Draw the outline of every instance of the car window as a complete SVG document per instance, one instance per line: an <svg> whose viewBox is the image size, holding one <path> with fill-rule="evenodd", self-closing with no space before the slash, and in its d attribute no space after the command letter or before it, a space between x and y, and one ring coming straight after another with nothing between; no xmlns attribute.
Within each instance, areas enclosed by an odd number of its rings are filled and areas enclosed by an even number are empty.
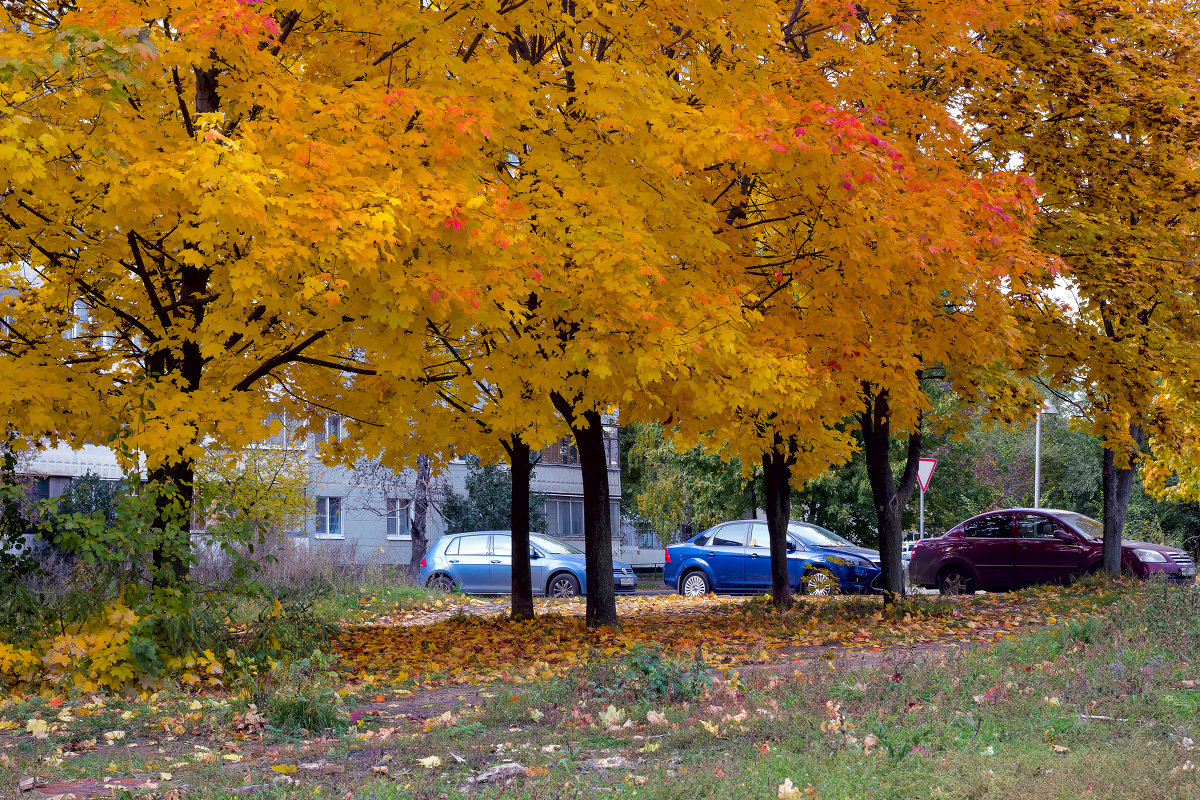
<svg viewBox="0 0 1200 800"><path fill-rule="evenodd" d="M1020 514L1017 518L1017 534L1020 539L1054 539L1053 533L1056 526L1052 520L1043 516L1034 514Z"/></svg>
<svg viewBox="0 0 1200 800"><path fill-rule="evenodd" d="M446 546L444 553L446 555L459 555L459 537L456 537L449 540Z"/></svg>
<svg viewBox="0 0 1200 800"><path fill-rule="evenodd" d="M488 555L490 535L471 535L459 537L459 555Z"/></svg>
<svg viewBox="0 0 1200 800"><path fill-rule="evenodd" d="M853 543L839 535L822 527L808 523L790 523L788 528L791 533L809 545L821 547L854 547Z"/></svg>
<svg viewBox="0 0 1200 800"><path fill-rule="evenodd" d="M744 546L746 539L746 529L750 526L745 523L735 523L722 526L714 531L710 545L713 547L740 547Z"/></svg>
<svg viewBox="0 0 1200 800"><path fill-rule="evenodd" d="M755 523L751 525L751 531L748 546L759 548L770 548L769 529L768 524L760 523Z"/></svg>
<svg viewBox="0 0 1200 800"><path fill-rule="evenodd" d="M1086 538L1094 542L1103 542L1103 527L1101 523L1089 517L1083 515L1069 512L1059 514L1060 517Z"/></svg>
<svg viewBox="0 0 1200 800"><path fill-rule="evenodd" d="M537 535L539 536L531 536L531 544L535 545L546 553L557 555L582 555L583 551L565 542L545 536Z"/></svg>
<svg viewBox="0 0 1200 800"><path fill-rule="evenodd" d="M512 554L512 541L510 535L493 535L493 554L500 556L508 556Z"/></svg>
<svg viewBox="0 0 1200 800"><path fill-rule="evenodd" d="M693 540L692 544L695 546L705 546L711 538L711 534L706 533Z"/></svg>
<svg viewBox="0 0 1200 800"><path fill-rule="evenodd" d="M994 515L973 520L964 525L964 535L969 538L1012 538L1009 516L1005 515Z"/></svg>

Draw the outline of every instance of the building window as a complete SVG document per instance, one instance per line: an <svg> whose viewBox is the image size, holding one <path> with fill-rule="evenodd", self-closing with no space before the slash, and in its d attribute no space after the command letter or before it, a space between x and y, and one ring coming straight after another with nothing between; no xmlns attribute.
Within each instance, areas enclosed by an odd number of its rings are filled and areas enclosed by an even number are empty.
<svg viewBox="0 0 1200 800"><path fill-rule="evenodd" d="M583 500L567 499L551 499L546 501L546 513L547 533L552 536L571 538L580 538L584 537L583 516Z"/></svg>
<svg viewBox="0 0 1200 800"><path fill-rule="evenodd" d="M559 441L560 453L560 463L570 465L579 465L580 463L578 450L571 438L564 438Z"/></svg>
<svg viewBox="0 0 1200 800"><path fill-rule="evenodd" d="M87 332L87 326L90 320L90 309L86 302L82 300L75 300L73 307L73 311L74 321L69 333L70 338L81 338L85 336Z"/></svg>
<svg viewBox="0 0 1200 800"><path fill-rule="evenodd" d="M620 465L619 438L617 428L606 428L604 432L604 444L607 464L609 468L614 468L619 469Z"/></svg>
<svg viewBox="0 0 1200 800"><path fill-rule="evenodd" d="M409 499L395 498L387 498L385 502L386 508L386 535L388 539L401 540L406 540L411 538L410 516L409 515L410 503Z"/></svg>
<svg viewBox="0 0 1200 800"><path fill-rule="evenodd" d="M341 497L318 497L316 503L316 510L314 524L315 535L319 538L343 538L341 524Z"/></svg>
<svg viewBox="0 0 1200 800"><path fill-rule="evenodd" d="M339 442L343 436L342 429L342 421L340 415L328 415L325 421L325 441L335 443Z"/></svg>
<svg viewBox="0 0 1200 800"><path fill-rule="evenodd" d="M584 520L583 503L581 499L558 498L546 500L546 533L551 536L570 538L584 538ZM610 533L618 537L621 533L620 501L610 501Z"/></svg>
<svg viewBox="0 0 1200 800"><path fill-rule="evenodd" d="M50 496L50 482L48 478L42 477L34 479L34 499L39 502L49 500Z"/></svg>
<svg viewBox="0 0 1200 800"><path fill-rule="evenodd" d="M271 413L268 415L267 428L270 433L264 444L274 447L285 447L288 442L288 433L285 417L280 413Z"/></svg>

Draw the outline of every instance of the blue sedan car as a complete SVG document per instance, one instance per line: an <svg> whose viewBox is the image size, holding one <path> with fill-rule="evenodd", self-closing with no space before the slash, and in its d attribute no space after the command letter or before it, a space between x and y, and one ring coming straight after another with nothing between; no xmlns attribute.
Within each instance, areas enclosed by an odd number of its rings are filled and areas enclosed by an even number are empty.
<svg viewBox="0 0 1200 800"><path fill-rule="evenodd" d="M418 581L420 585L448 592L457 591L474 594L503 594L512 592L512 539L510 531L478 531L445 535L436 540L422 560ZM566 599L586 593L585 557L582 551L566 543L538 534L530 534L530 559L533 594ZM636 591L637 580L631 566L615 560L612 567L615 591L630 593Z"/></svg>
<svg viewBox="0 0 1200 800"><path fill-rule="evenodd" d="M698 596L713 592L756 592L771 591L769 536L766 522L749 520L720 523L683 543L667 546L665 556L664 577L666 584L686 596ZM875 581L881 573L879 552L857 546L837 534L810 523L793 522L788 525L788 562L790 582L796 592L820 597L837 593L861 593L876 591Z"/></svg>

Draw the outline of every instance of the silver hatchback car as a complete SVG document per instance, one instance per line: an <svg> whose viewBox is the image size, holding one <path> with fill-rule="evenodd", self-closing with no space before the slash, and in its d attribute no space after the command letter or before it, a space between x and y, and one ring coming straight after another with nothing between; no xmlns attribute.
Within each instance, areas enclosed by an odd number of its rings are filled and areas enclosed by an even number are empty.
<svg viewBox="0 0 1200 800"><path fill-rule="evenodd" d="M510 531L476 531L445 535L436 540L422 560L418 584L448 592L455 591L473 594L504 594L512 591L512 540ZM539 534L530 534L530 558L533 594L565 598L586 594L586 574L584 553L570 544ZM637 579L632 568L623 562L613 561L614 588L619 593L634 593L637 587Z"/></svg>

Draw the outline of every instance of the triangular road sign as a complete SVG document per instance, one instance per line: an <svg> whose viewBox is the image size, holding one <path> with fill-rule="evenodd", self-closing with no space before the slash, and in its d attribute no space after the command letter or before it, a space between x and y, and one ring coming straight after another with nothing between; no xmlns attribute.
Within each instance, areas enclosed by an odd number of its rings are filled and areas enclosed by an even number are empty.
<svg viewBox="0 0 1200 800"><path fill-rule="evenodd" d="M919 460L918 473L918 481L922 492L928 491L927 490L931 476L938 461L933 458L922 458Z"/></svg>

